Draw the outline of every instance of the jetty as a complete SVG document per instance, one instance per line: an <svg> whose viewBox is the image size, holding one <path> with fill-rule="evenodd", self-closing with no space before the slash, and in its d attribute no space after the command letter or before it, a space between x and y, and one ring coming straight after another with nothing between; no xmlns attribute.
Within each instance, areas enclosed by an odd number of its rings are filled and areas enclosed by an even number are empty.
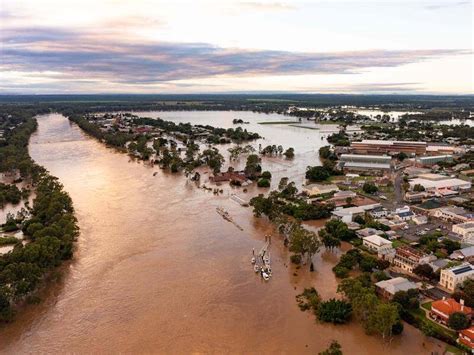
<svg viewBox="0 0 474 355"><path fill-rule="evenodd" d="M216 207L216 212L224 218L224 219L233 224L240 230L243 231L243 229L239 224L235 222L228 212L224 208L220 207Z"/></svg>

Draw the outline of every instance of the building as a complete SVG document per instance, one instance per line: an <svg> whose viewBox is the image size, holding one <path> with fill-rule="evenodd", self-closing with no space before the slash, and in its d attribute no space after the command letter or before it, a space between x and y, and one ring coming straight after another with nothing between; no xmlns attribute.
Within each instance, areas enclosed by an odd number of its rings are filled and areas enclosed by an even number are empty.
<svg viewBox="0 0 474 355"><path fill-rule="evenodd" d="M470 244L474 244L474 221L472 222L467 222L458 224L454 224L452 227L452 231L462 237L462 242L465 243Z"/></svg>
<svg viewBox="0 0 474 355"><path fill-rule="evenodd" d="M451 155L435 155L433 156L425 156L417 158L416 162L420 165L424 167L431 166L437 164L441 162L452 162L453 160L453 156Z"/></svg>
<svg viewBox="0 0 474 355"><path fill-rule="evenodd" d="M352 152L356 154L397 154L402 152L411 155L423 155L426 153L427 143L425 142L402 141L368 140L363 140L360 142L352 142L351 145Z"/></svg>
<svg viewBox="0 0 474 355"><path fill-rule="evenodd" d="M417 249L412 248L408 246L401 246L396 249L395 256L393 260L393 264L401 269L406 272L412 273L414 268L421 264L428 263L431 261L435 260L436 257L429 255L425 254Z"/></svg>
<svg viewBox="0 0 474 355"><path fill-rule="evenodd" d="M332 198L325 200L329 203L333 203L336 207L344 206L348 204L347 202L350 201L350 202L357 197L356 193L352 191L339 191L334 194Z"/></svg>
<svg viewBox="0 0 474 355"><path fill-rule="evenodd" d="M352 207L345 208L339 207L332 211L332 215L346 223L351 222L352 222L354 217L358 215L363 216L364 216L365 212L369 211L377 207L381 206L380 203L374 203L376 204L360 206Z"/></svg>
<svg viewBox="0 0 474 355"><path fill-rule="evenodd" d="M414 217L414 213L411 211L404 211L402 212L396 213L394 217L395 217L396 220L403 221L405 222L410 220Z"/></svg>
<svg viewBox="0 0 474 355"><path fill-rule="evenodd" d="M368 213L374 218L380 218L388 216L389 212L389 211L381 206L376 208L375 208Z"/></svg>
<svg viewBox="0 0 474 355"><path fill-rule="evenodd" d="M432 267L434 273L435 273L439 270L442 269L448 265L450 261L447 259L437 259L433 261L428 264Z"/></svg>
<svg viewBox="0 0 474 355"><path fill-rule="evenodd" d="M368 155L346 154L342 154L339 161L344 171L355 171L364 172L369 170L388 171L392 168L390 156Z"/></svg>
<svg viewBox="0 0 474 355"><path fill-rule="evenodd" d="M471 182L438 174L421 174L416 178L409 180L410 189L413 190L415 185L420 185L424 187L426 191L431 191L436 192L447 189L449 190L458 191L469 190L471 187Z"/></svg>
<svg viewBox="0 0 474 355"><path fill-rule="evenodd" d="M428 223L428 217L425 215L417 215L411 219L417 225L422 225Z"/></svg>
<svg viewBox="0 0 474 355"><path fill-rule="evenodd" d="M392 249L392 242L378 235L371 235L366 237L365 237L361 240L363 240L363 245L369 249L378 253L384 250Z"/></svg>
<svg viewBox="0 0 474 355"><path fill-rule="evenodd" d="M424 192L413 192L407 191L405 194L404 200L407 202L412 203L417 203L421 202L426 198L428 197L428 193Z"/></svg>
<svg viewBox="0 0 474 355"><path fill-rule="evenodd" d="M465 280L474 278L474 267L469 263L463 263L463 264L446 269L441 270L440 276L440 280L439 284L443 287L451 291L452 292L456 289L457 285L462 284Z"/></svg>
<svg viewBox="0 0 474 355"><path fill-rule="evenodd" d="M434 301L432 302L431 309L429 313L430 317L436 321L445 325L447 325L450 315L454 313L463 313L471 319L472 314L472 310L470 307L464 306L464 300L460 300L459 304L456 300L452 298Z"/></svg>
<svg viewBox="0 0 474 355"><path fill-rule="evenodd" d="M397 277L395 278L378 282L375 284L376 288L376 292L383 298L388 300L392 299L395 294L400 291L407 291L411 289L418 289L418 285L414 283L405 278L401 277Z"/></svg>
<svg viewBox="0 0 474 355"><path fill-rule="evenodd" d="M458 343L459 343L470 348L470 349L474 349L474 326L471 326L471 327L460 331L458 335Z"/></svg>
<svg viewBox="0 0 474 355"><path fill-rule="evenodd" d="M449 257L450 259L455 260L461 260L469 262L474 261L474 246L470 246L459 250L454 251Z"/></svg>
<svg viewBox="0 0 474 355"><path fill-rule="evenodd" d="M474 221L474 213L466 211L466 210L460 207L446 207L437 209L432 213L433 217L441 219L447 222L459 223L463 223L463 224L467 222Z"/></svg>
<svg viewBox="0 0 474 355"><path fill-rule="evenodd" d="M304 193L305 193L309 196L319 195L324 194L328 194L333 192L337 192L340 190L339 189L336 185L332 184L309 184L304 186L303 187L302 189Z"/></svg>
<svg viewBox="0 0 474 355"><path fill-rule="evenodd" d="M245 183L247 180L246 174L244 172L229 171L225 172L218 173L209 178L210 182L218 183L220 182L233 181L241 183Z"/></svg>
<svg viewBox="0 0 474 355"><path fill-rule="evenodd" d="M380 235L384 234L384 231L378 230L374 228L364 228L357 231L356 230L356 234L360 237L358 238L362 238L373 235Z"/></svg>

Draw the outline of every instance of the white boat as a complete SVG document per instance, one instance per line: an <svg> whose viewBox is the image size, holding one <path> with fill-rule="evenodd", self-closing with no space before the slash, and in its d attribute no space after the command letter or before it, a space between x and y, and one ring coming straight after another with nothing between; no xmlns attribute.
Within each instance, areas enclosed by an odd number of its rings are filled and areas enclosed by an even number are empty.
<svg viewBox="0 0 474 355"><path fill-rule="evenodd" d="M252 257L251 262L253 264L257 263L256 262L256 261L255 257Z"/></svg>
<svg viewBox="0 0 474 355"><path fill-rule="evenodd" d="M260 270L260 269L258 265L254 265L254 270L257 274Z"/></svg>
<svg viewBox="0 0 474 355"><path fill-rule="evenodd" d="M262 272L262 276L265 281L268 281L270 277L269 276L266 272Z"/></svg>

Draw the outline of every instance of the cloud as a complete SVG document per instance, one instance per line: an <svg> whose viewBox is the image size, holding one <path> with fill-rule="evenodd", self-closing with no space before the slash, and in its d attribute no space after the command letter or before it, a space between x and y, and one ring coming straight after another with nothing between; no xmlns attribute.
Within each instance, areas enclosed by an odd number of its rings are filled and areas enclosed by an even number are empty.
<svg viewBox="0 0 474 355"><path fill-rule="evenodd" d="M318 74L344 74L359 73L370 68L381 67L394 67L450 55L465 54L464 50L401 50L397 51L377 50L319 53L266 50L255 50L217 47L206 43L181 43L119 40L117 37L88 32L77 32L44 28L24 29L6 29L0 33L2 63L0 67L1 71L23 73L25 77L34 72L35 81L40 76L46 81L73 82L80 79L111 84L151 86L182 80L218 77L231 77Z"/></svg>
<svg viewBox="0 0 474 355"><path fill-rule="evenodd" d="M425 9L432 10L436 10L440 9L457 7L467 5L473 3L470 1L450 1L448 2L441 2L424 6Z"/></svg>
<svg viewBox="0 0 474 355"><path fill-rule="evenodd" d="M253 2L248 1L244 2L238 3L241 8L257 11L283 11L294 10L297 8L295 5L286 3L276 2Z"/></svg>

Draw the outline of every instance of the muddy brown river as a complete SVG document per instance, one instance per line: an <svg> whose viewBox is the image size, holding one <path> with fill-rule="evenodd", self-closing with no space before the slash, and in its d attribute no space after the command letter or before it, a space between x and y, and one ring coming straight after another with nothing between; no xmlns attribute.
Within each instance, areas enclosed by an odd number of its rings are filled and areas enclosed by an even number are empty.
<svg viewBox="0 0 474 355"><path fill-rule="evenodd" d="M288 264L289 255L275 234L270 248L274 277L266 283L253 272L250 262L252 248L259 249L264 243L264 235L272 230L266 220L253 218L250 208L243 208L228 197L232 191L246 198L257 191L251 189L248 194L226 188L222 195L215 196L180 176L172 175L130 160L128 156L107 148L84 134L61 115L52 114L39 117L39 128L30 141L30 152L33 158L60 179L73 199L81 231L74 260L66 266L61 281L52 285L40 304L26 307L14 323L0 329L0 350L1 354L44 353L151 353L170 354L193 353L216 353L315 354L325 348L332 339L339 340L345 354L421 354L442 349L407 324L403 335L394 339L391 344L383 344L380 338L367 336L356 321L341 327L317 323L313 315L301 312L296 305L295 295L312 284L324 298L335 296L337 282L331 270L338 259L338 252L322 251L314 257L316 271L296 270ZM325 142L317 131L252 124L269 140L283 140L286 147L295 138L294 145L300 157L306 157L302 163L268 161L263 164L274 172L276 183L279 176L288 175L301 180L304 169L289 173L294 165L303 167L310 161L318 160L313 150ZM227 113L182 113L174 113L190 121L196 116L205 115L222 121ZM227 209L243 230L224 220L214 211L218 205ZM264 116L251 113L238 113L238 117L255 121Z"/></svg>

